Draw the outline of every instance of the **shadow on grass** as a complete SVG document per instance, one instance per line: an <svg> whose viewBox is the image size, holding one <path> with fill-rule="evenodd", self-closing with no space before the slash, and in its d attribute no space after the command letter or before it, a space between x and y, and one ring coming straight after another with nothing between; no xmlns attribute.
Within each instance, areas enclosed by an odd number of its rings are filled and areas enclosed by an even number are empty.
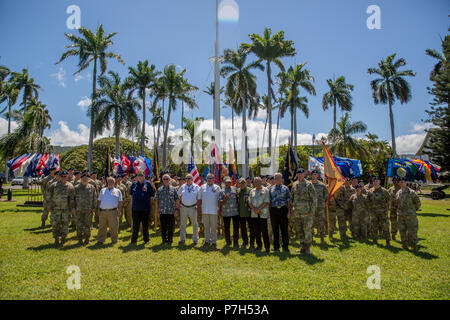
<svg viewBox="0 0 450 320"><path fill-rule="evenodd" d="M416 215L424 217L446 217L444 218L450 217L450 214L446 214L430 213L419 213Z"/></svg>
<svg viewBox="0 0 450 320"><path fill-rule="evenodd" d="M174 248L172 245L160 243L161 244L155 245L149 248L149 250L154 251L152 252L157 252L161 251L170 250Z"/></svg>
<svg viewBox="0 0 450 320"><path fill-rule="evenodd" d="M105 244L101 244L97 242L96 243L92 245L87 247L88 249L93 250L105 249L106 248L112 247L116 244L110 243Z"/></svg>
<svg viewBox="0 0 450 320"><path fill-rule="evenodd" d="M119 246L119 250L120 248L124 254L125 253L132 251L137 251L145 249L145 245L144 243L138 244L133 244L129 243L128 245L124 246Z"/></svg>
<svg viewBox="0 0 450 320"><path fill-rule="evenodd" d="M48 244L44 244L34 247L29 247L25 250L39 251L51 249L56 249L60 248L60 246L53 243L46 243Z"/></svg>
<svg viewBox="0 0 450 320"><path fill-rule="evenodd" d="M304 261L309 265L313 265L317 263L321 263L324 262L324 259L319 258L315 256L315 255L311 253L312 254L306 255L307 254L302 254L298 255L298 257L299 259Z"/></svg>
<svg viewBox="0 0 450 320"><path fill-rule="evenodd" d="M180 251L184 251L189 250L195 247L195 245L196 244L192 243L187 245L185 244L175 246L176 249Z"/></svg>

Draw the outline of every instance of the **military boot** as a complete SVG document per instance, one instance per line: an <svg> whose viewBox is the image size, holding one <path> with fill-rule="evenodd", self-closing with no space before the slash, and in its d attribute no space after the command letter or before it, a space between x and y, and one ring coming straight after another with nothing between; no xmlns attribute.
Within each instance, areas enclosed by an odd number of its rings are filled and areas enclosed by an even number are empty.
<svg viewBox="0 0 450 320"><path fill-rule="evenodd" d="M83 245L83 242L82 237L78 237L78 245Z"/></svg>
<svg viewBox="0 0 450 320"><path fill-rule="evenodd" d="M59 245L60 243L58 237L55 237L55 242L54 243L55 245Z"/></svg>
<svg viewBox="0 0 450 320"><path fill-rule="evenodd" d="M412 247L414 253L417 253L418 251L417 245L415 243Z"/></svg>
<svg viewBox="0 0 450 320"><path fill-rule="evenodd" d="M45 221L43 220L41 224L41 228L44 229L45 227Z"/></svg>
<svg viewBox="0 0 450 320"><path fill-rule="evenodd" d="M392 240L395 241L396 241L396 235L394 234L392 234Z"/></svg>
<svg viewBox="0 0 450 320"><path fill-rule="evenodd" d="M404 250L408 250L408 246L406 241L402 241L402 247Z"/></svg>
<svg viewBox="0 0 450 320"><path fill-rule="evenodd" d="M373 239L373 244L378 245L378 243L377 239Z"/></svg>
<svg viewBox="0 0 450 320"><path fill-rule="evenodd" d="M66 241L66 236L64 235L65 236L61 236L61 245L65 245L64 244Z"/></svg>
<svg viewBox="0 0 450 320"><path fill-rule="evenodd" d="M84 245L88 245L89 243L89 238L86 238L84 242Z"/></svg>
<svg viewBox="0 0 450 320"><path fill-rule="evenodd" d="M321 241L320 243L323 244L325 244L325 241L323 236L320 237Z"/></svg>
<svg viewBox="0 0 450 320"><path fill-rule="evenodd" d="M390 240L388 239L386 239L386 247L389 248L390 248Z"/></svg>

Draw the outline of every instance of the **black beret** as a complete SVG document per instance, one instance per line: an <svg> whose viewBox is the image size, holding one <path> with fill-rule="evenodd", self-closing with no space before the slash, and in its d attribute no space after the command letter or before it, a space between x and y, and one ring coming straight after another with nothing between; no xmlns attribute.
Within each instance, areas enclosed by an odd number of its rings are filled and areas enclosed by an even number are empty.
<svg viewBox="0 0 450 320"><path fill-rule="evenodd" d="M407 181L407 178L406 177L402 177L398 180L403 181Z"/></svg>
<svg viewBox="0 0 450 320"><path fill-rule="evenodd" d="M49 171L52 171L57 169L54 167L50 168L49 167Z"/></svg>
<svg viewBox="0 0 450 320"><path fill-rule="evenodd" d="M70 168L66 171L73 171L75 169L72 168Z"/></svg>
<svg viewBox="0 0 450 320"><path fill-rule="evenodd" d="M67 174L67 171L63 171L59 174L63 177L63 176L67 176L68 172Z"/></svg>
<svg viewBox="0 0 450 320"><path fill-rule="evenodd" d="M76 171L75 170L74 175L80 174L80 171Z"/></svg>
<svg viewBox="0 0 450 320"><path fill-rule="evenodd" d="M315 169L311 171L311 174L320 174L318 170Z"/></svg>
<svg viewBox="0 0 450 320"><path fill-rule="evenodd" d="M298 168L300 169L297 169L296 173L299 174L299 173L303 173L306 171L302 168Z"/></svg>
<svg viewBox="0 0 450 320"><path fill-rule="evenodd" d="M377 176L378 177L374 177L374 180L380 180L381 182L381 179Z"/></svg>
<svg viewBox="0 0 450 320"><path fill-rule="evenodd" d="M358 183L355 187L356 189L361 188L363 187Z"/></svg>
<svg viewBox="0 0 450 320"><path fill-rule="evenodd" d="M88 177L90 176L86 173L83 173L81 176L81 178Z"/></svg>

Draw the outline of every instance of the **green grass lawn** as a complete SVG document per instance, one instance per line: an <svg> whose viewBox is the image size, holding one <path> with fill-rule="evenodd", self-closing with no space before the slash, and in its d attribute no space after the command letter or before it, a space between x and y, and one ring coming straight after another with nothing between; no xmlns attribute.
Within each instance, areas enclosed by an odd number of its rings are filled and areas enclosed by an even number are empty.
<svg viewBox="0 0 450 320"><path fill-rule="evenodd" d="M450 299L450 261L449 257L450 211L450 199L435 201L422 197L422 209L419 213L419 226L420 252L416 254L402 250L399 242L393 242L393 249L385 249L383 239L380 246L350 241L347 245L338 240L325 246L315 245L311 248L312 256L306 257L295 253L299 242L291 244L291 254L258 253L246 250L223 249L225 240L220 237L216 250L202 248L201 243L194 247L189 239L186 246L161 247L160 234L151 229L151 239L148 245L129 246L130 229L120 232L118 244L112 246L108 237L105 246L97 247L94 241L86 247L78 247L74 231L70 233L69 240L62 249L54 247L50 228L40 229L41 208L22 208L15 205L26 200L25 190L14 190L15 203L0 202L0 299ZM66 283L68 276L65 269L71 265L79 266L81 273L81 290L68 290ZM366 283L369 276L366 272L369 265L378 265L381 270L381 290L368 290ZM177 228L174 243L179 241ZM98 233L94 228L93 235Z"/></svg>

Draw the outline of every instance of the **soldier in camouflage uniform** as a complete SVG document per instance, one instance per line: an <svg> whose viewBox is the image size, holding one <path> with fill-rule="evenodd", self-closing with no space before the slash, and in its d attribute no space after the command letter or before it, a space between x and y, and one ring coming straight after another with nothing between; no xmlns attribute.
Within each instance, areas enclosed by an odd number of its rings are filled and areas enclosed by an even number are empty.
<svg viewBox="0 0 450 320"><path fill-rule="evenodd" d="M51 220L53 235L56 245L65 243L66 237L69 232L68 227L71 212L74 207L74 188L72 184L67 181L67 172L62 172L60 175L60 181L51 185L49 190L50 194L51 210Z"/></svg>
<svg viewBox="0 0 450 320"><path fill-rule="evenodd" d="M320 173L318 170L312 170L312 183L315 189L317 197L317 205L314 216L314 226L317 230L318 236L320 237L322 245L324 242L324 238L326 234L326 224L327 226L326 218L326 214L325 209L327 200L329 195L327 186L318 180Z"/></svg>
<svg viewBox="0 0 450 320"><path fill-rule="evenodd" d="M329 200L328 205L328 216L327 227L329 228L330 240L333 239L333 235L336 230L336 203L333 194L333 197Z"/></svg>
<svg viewBox="0 0 450 320"><path fill-rule="evenodd" d="M346 201L346 193L345 188L346 187L342 186L334 193L333 199L336 206L336 214L338 225L341 240L346 241L347 239L346 230L347 232L347 226L345 216L345 209L347 204Z"/></svg>
<svg viewBox="0 0 450 320"><path fill-rule="evenodd" d="M121 191L122 195L122 199L123 203L126 203L130 196L129 194L126 194L127 191L125 186L121 183L122 180L120 175L117 175L113 178L115 178L115 188L119 189ZM119 223L119 234L120 232L120 225L122 222L123 212L124 214L123 208L121 214L120 212Z"/></svg>
<svg viewBox="0 0 450 320"><path fill-rule="evenodd" d="M391 197L390 214L389 219L390 217L391 229L391 236L394 241L398 230L397 215L397 211L398 205L396 199L396 193L401 189L399 183L398 178L394 176L393 181L393 185L388 191Z"/></svg>
<svg viewBox="0 0 450 320"><path fill-rule="evenodd" d="M50 210L50 207L49 194L48 190L51 184L56 180L55 176L55 172L56 168L49 168L50 174L41 180L40 184L43 195L43 212L41 218L42 223L41 224L41 228L45 228L45 223L48 217L48 214Z"/></svg>
<svg viewBox="0 0 450 320"><path fill-rule="evenodd" d="M81 245L84 238L84 244L87 245L89 241L92 224L92 218L93 210L95 210L97 201L97 192L94 186L88 183L89 177L87 173L86 173L81 176L81 183L77 185L74 189L75 201L75 205L73 211L76 218L76 226L78 242Z"/></svg>
<svg viewBox="0 0 450 320"><path fill-rule="evenodd" d="M292 196L292 206L294 218L294 226L300 236L300 242L302 246L300 253L310 254L310 247L312 243L313 219L317 204L317 199L316 192L313 185L310 181L305 180L306 171L302 168L301 168L297 170L297 176L298 180L293 184L291 192Z"/></svg>
<svg viewBox="0 0 450 320"><path fill-rule="evenodd" d="M398 221L398 226L402 243L402 248L406 250L408 249L408 245L412 247L415 253L417 252L418 234L418 222L417 215L416 211L420 209L421 204L420 200L416 192L406 186L406 179L401 177L400 186L400 190L396 194L397 209Z"/></svg>
<svg viewBox="0 0 450 320"><path fill-rule="evenodd" d="M100 192L103 187L103 185L102 181L99 180L98 181L96 172L91 172L90 174L90 178L88 181L88 183L93 185L95 188L96 192L96 196L97 198ZM98 226L99 218L97 214L97 208L98 204L97 201L96 201L94 213L94 226Z"/></svg>
<svg viewBox="0 0 450 320"><path fill-rule="evenodd" d="M350 184L350 180L348 177L345 182L343 188L345 192L344 193L344 214L346 222L347 223L348 221L348 229L352 230L351 227L351 211L350 207L349 200L351 196L355 191L353 187Z"/></svg>
<svg viewBox="0 0 450 320"><path fill-rule="evenodd" d="M362 194L363 188L359 183L355 187L356 193L352 194L350 198L350 206L352 210L352 227L353 239L365 241L367 238L367 227L369 218L368 209L368 204L367 195Z"/></svg>
<svg viewBox="0 0 450 320"><path fill-rule="evenodd" d="M132 206L131 197L128 197L126 203L124 203L124 211L126 219L127 222L131 229L132 229ZM130 193L130 191L132 183L128 178L128 174L126 173L122 175L122 182L124 185L126 189L128 196Z"/></svg>
<svg viewBox="0 0 450 320"><path fill-rule="evenodd" d="M69 168L67 171L68 175L67 178L67 182L71 183L73 186L75 182L74 170L73 168Z"/></svg>
<svg viewBox="0 0 450 320"><path fill-rule="evenodd" d="M386 246L390 248L390 238L389 229L388 212L390 200L390 196L388 191L380 185L381 181L377 176L374 180L374 187L370 190L368 194L368 198L370 203L371 210L369 211L370 227L370 236L373 240L374 244L377 244L378 235L380 227L382 229L382 233L386 241Z"/></svg>

